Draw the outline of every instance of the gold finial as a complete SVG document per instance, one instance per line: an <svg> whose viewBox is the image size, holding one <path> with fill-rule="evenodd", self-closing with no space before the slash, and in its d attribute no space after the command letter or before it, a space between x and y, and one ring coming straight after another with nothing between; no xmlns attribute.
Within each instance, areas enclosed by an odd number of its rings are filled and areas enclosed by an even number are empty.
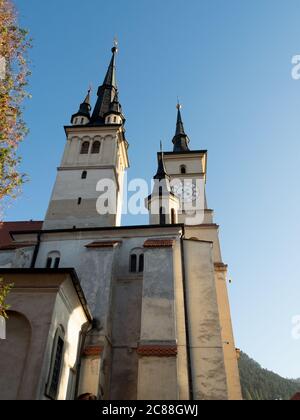
<svg viewBox="0 0 300 420"><path fill-rule="evenodd" d="M177 107L176 105L177 110L181 110L182 109L182 105L180 104L179 97L177 97Z"/></svg>
<svg viewBox="0 0 300 420"><path fill-rule="evenodd" d="M119 52L118 51L118 46L119 44L117 36L114 37L112 52L115 53Z"/></svg>

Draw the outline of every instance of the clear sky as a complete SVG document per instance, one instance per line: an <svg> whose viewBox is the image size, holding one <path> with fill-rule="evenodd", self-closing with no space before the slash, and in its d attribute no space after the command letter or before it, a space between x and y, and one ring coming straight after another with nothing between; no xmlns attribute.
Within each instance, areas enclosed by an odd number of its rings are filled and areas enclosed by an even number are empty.
<svg viewBox="0 0 300 420"><path fill-rule="evenodd" d="M43 219L65 143L64 126L77 109L91 82L95 89L102 81L111 56L110 49L115 35L119 37L118 76L121 102L127 118L127 136L130 143L130 178L140 177L151 178L156 168L156 154L163 139L165 149L170 149L175 127L177 95L183 104L183 119L193 149L209 149L208 194L209 206L215 209L215 221L221 225L220 229L224 261L229 264L233 284L229 285L236 344L265 367L287 377L300 377L300 341L292 339L292 317L300 313L300 270L298 262L300 248L299 197L300 119L300 82L291 78L292 56L300 53L300 0L115 0L110 2L101 0L51 0L16 0L22 25L30 29L35 44L31 54L33 75L30 81L30 88L33 98L26 106L25 116L31 132L20 149L23 157L23 169L31 178L22 196L7 212L6 220ZM139 224L145 222L144 218L125 217L123 224Z"/></svg>

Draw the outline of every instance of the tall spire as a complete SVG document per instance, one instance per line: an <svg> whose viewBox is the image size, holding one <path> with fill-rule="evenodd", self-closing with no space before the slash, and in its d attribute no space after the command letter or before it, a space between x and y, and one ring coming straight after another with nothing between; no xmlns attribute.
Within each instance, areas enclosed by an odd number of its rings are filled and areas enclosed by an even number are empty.
<svg viewBox="0 0 300 420"><path fill-rule="evenodd" d="M165 179L169 180L170 178L168 174L167 173L164 161L164 155L162 149L162 144L161 146L161 151L162 152L158 153L158 167L156 175L154 177L155 180L159 180L160 181L164 179Z"/></svg>
<svg viewBox="0 0 300 420"><path fill-rule="evenodd" d="M181 109L182 107L178 100L177 109L178 110L177 117L176 132L174 137L173 140L174 148L173 152L182 152L189 151L189 149L188 145L190 140L189 139L185 132L181 114Z"/></svg>
<svg viewBox="0 0 300 420"><path fill-rule="evenodd" d="M72 125L75 117L84 117L88 118L89 121L90 119L90 110L91 112L90 98L91 88L89 88L88 92L84 100L80 105L78 112L72 116L71 121Z"/></svg>
<svg viewBox="0 0 300 420"><path fill-rule="evenodd" d="M114 100L117 89L116 74L116 55L118 51L118 44L115 39L114 44L112 51L112 57L103 83L98 89L97 95L98 97L92 116L91 123L95 125L100 125L104 124L105 120L105 114L109 111L111 104Z"/></svg>
<svg viewBox="0 0 300 420"><path fill-rule="evenodd" d="M114 40L114 45L111 51L113 55L112 56L106 75L104 80L103 85L107 86L111 86L117 89L116 74L116 55L118 52L118 44L116 40Z"/></svg>

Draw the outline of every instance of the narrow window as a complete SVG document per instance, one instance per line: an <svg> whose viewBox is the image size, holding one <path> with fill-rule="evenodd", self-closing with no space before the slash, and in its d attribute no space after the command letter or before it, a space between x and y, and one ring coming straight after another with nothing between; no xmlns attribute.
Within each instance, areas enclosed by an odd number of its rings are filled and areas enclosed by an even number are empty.
<svg viewBox="0 0 300 420"><path fill-rule="evenodd" d="M163 195L163 189L160 185L159 190L159 197L162 197Z"/></svg>
<svg viewBox="0 0 300 420"><path fill-rule="evenodd" d="M82 197L78 198L78 205L81 205L82 201L82 198L80 198Z"/></svg>
<svg viewBox="0 0 300 420"><path fill-rule="evenodd" d="M160 224L162 225L166 225L166 215L163 207L160 207Z"/></svg>
<svg viewBox="0 0 300 420"><path fill-rule="evenodd" d="M51 368L49 381L48 392L47 392L49 396L50 397L55 400L57 397L59 386L61 370L63 357L64 341L62 337L58 336L55 341L55 347L53 352L53 356L51 364Z"/></svg>
<svg viewBox="0 0 300 420"><path fill-rule="evenodd" d="M183 164L180 168L181 174L186 174L186 166L184 165Z"/></svg>
<svg viewBox="0 0 300 420"><path fill-rule="evenodd" d="M46 268L48 268L48 269L52 267L52 259L53 258L49 257L48 256L46 264Z"/></svg>
<svg viewBox="0 0 300 420"><path fill-rule="evenodd" d="M114 117L114 121L116 124L117 120L117 117Z"/></svg>
<svg viewBox="0 0 300 420"><path fill-rule="evenodd" d="M90 143L88 141L84 141L86 142L83 142L81 149L81 154L88 154L89 152Z"/></svg>
<svg viewBox="0 0 300 420"><path fill-rule="evenodd" d="M77 124L78 120L78 118L75 119L75 124Z"/></svg>
<svg viewBox="0 0 300 420"><path fill-rule="evenodd" d="M85 123L84 122L84 118L81 118L81 124Z"/></svg>
<svg viewBox="0 0 300 420"><path fill-rule="evenodd" d="M56 259L55 257L54 267L55 269L59 268L60 260L60 259L58 256Z"/></svg>
<svg viewBox="0 0 300 420"><path fill-rule="evenodd" d="M130 272L132 273L136 273L137 271L137 256L136 254L132 254L130 257Z"/></svg>
<svg viewBox="0 0 300 420"><path fill-rule="evenodd" d="M139 273L145 272L144 271L144 254L141 254L139 258Z"/></svg>
<svg viewBox="0 0 300 420"><path fill-rule="evenodd" d="M83 171L82 174L81 179L87 179L87 171Z"/></svg>
<svg viewBox="0 0 300 420"><path fill-rule="evenodd" d="M171 209L171 224L176 224L176 214L175 209Z"/></svg>
<svg viewBox="0 0 300 420"><path fill-rule="evenodd" d="M100 143L99 141L95 141L93 144L92 149L92 154L99 154L100 150Z"/></svg>

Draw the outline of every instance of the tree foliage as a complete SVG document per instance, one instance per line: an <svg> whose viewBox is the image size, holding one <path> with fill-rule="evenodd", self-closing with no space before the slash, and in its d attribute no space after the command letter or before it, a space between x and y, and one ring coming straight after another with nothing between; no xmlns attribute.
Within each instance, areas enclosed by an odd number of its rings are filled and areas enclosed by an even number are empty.
<svg viewBox="0 0 300 420"><path fill-rule="evenodd" d="M298 392L300 392L300 385L299 381L286 379L272 372L262 368L258 363L248 357L245 353L241 353L241 356L239 362L240 373L243 395L244 400L289 400Z"/></svg>
<svg viewBox="0 0 300 420"><path fill-rule="evenodd" d="M0 0L0 203L6 197L15 197L24 181L25 177L19 171L19 167L20 159L17 153L18 147L20 143L28 132L22 116L22 104L25 98L29 96L26 91L26 87L30 73L28 69L27 51L31 45L31 41L28 36L28 32L18 26L15 8L10 0Z"/></svg>
<svg viewBox="0 0 300 420"><path fill-rule="evenodd" d="M12 284L6 284L2 281L4 280L0 278L0 316L7 318L7 312L5 312L9 309L9 305L6 304L5 301L7 297L8 294L13 286Z"/></svg>

